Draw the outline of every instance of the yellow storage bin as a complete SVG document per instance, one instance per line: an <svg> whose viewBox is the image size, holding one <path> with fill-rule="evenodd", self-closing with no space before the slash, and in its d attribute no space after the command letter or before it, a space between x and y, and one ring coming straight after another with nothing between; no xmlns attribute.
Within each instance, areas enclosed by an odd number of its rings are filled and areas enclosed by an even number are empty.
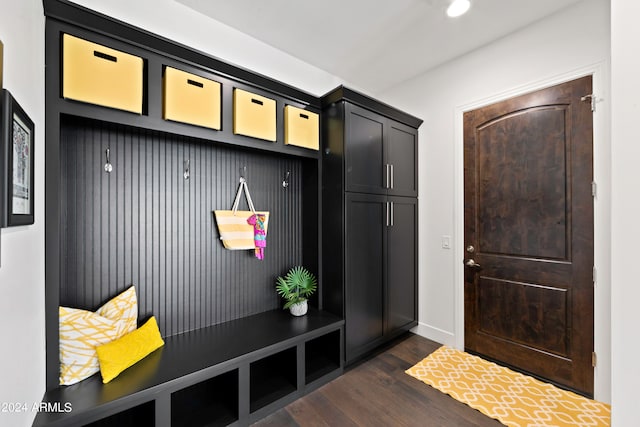
<svg viewBox="0 0 640 427"><path fill-rule="evenodd" d="M164 75L164 92L163 119L197 125L217 130L221 130L221 83L170 67L166 67Z"/></svg>
<svg viewBox="0 0 640 427"><path fill-rule="evenodd" d="M293 145L315 150L319 150L319 115L287 104L285 108L284 124L285 128L284 140L286 145Z"/></svg>
<svg viewBox="0 0 640 427"><path fill-rule="evenodd" d="M116 50L72 36L68 34L63 34L63 97L65 98L128 111L141 114L143 102L143 62L142 58Z"/></svg>
<svg viewBox="0 0 640 427"><path fill-rule="evenodd" d="M275 100L236 88L234 91L234 133L275 142L277 138L276 131L276 104Z"/></svg>

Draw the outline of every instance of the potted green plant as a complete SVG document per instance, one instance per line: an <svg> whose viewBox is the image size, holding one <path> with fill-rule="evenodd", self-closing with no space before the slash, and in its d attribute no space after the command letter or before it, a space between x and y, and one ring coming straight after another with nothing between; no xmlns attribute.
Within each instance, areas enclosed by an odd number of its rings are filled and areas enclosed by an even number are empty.
<svg viewBox="0 0 640 427"><path fill-rule="evenodd" d="M314 275L302 266L295 266L289 270L285 277L278 277L276 281L276 291L286 302L283 309L289 308L292 315L299 316L306 314L308 309L307 298L317 290L317 281Z"/></svg>

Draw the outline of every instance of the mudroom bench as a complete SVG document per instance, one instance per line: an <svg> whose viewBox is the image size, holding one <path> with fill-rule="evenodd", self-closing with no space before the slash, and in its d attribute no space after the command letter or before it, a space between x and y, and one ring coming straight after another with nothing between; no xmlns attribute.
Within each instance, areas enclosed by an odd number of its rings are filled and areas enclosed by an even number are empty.
<svg viewBox="0 0 640 427"><path fill-rule="evenodd" d="M343 320L326 312L310 309L306 316L295 317L282 310L274 310L165 338L164 346L124 372L108 384L102 384L99 374L72 386L62 386L48 391L42 401L48 404L47 411L39 412L33 426L155 426L159 427L178 426L248 425L341 375L343 370Z"/></svg>

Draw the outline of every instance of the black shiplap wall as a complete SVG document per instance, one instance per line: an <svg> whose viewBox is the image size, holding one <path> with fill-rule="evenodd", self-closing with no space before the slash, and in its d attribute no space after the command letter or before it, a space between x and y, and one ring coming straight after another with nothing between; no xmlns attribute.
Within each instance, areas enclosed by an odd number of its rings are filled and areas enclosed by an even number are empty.
<svg viewBox="0 0 640 427"><path fill-rule="evenodd" d="M132 284L137 288L140 321L153 314L157 317L162 335L167 336L282 307L274 289L275 278L302 261L302 168L318 166L298 159L227 148L220 144L96 121L64 116L61 121L61 138L62 250L60 304L93 310ZM256 209L271 212L265 261L256 260L251 251L231 251L224 249L220 241L212 210L230 208L238 186L239 168L246 166L246 176ZM108 147L113 168L109 175L104 170L105 152ZM190 180L183 179L185 159L190 159ZM282 181L286 171L291 171L289 188L283 190ZM247 209L244 200L240 209Z"/></svg>

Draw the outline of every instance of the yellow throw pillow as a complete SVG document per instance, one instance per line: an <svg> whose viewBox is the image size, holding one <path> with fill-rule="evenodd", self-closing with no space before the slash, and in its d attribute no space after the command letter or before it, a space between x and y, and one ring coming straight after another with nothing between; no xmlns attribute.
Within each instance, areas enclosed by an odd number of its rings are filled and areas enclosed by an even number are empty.
<svg viewBox="0 0 640 427"><path fill-rule="evenodd" d="M165 344L160 334L155 317L151 317L145 324L138 329L116 340L97 347L96 350L98 356L103 383L108 383L125 370L144 358L151 353Z"/></svg>
<svg viewBox="0 0 640 427"><path fill-rule="evenodd" d="M106 303L95 312L65 307L59 307L60 367L60 385L72 385L98 372L99 366L95 347L117 339L136 329L137 325L137 299L135 289L132 285L131 287Z"/></svg>

